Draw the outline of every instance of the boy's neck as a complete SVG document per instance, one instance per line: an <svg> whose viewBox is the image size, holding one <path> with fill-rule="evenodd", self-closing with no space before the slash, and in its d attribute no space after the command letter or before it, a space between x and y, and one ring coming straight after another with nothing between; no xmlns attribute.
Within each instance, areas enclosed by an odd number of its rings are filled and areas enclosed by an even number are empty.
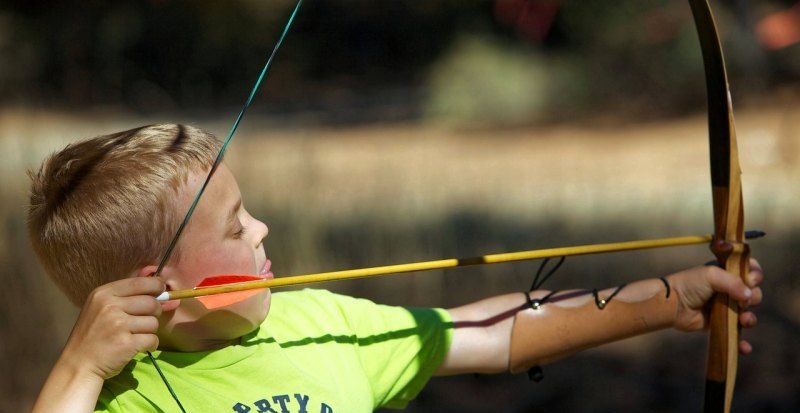
<svg viewBox="0 0 800 413"><path fill-rule="evenodd" d="M158 348L160 351L177 352L199 352L216 350L233 345L241 343L241 337L235 339L229 340L185 340L178 342L167 341L160 338L160 343Z"/></svg>

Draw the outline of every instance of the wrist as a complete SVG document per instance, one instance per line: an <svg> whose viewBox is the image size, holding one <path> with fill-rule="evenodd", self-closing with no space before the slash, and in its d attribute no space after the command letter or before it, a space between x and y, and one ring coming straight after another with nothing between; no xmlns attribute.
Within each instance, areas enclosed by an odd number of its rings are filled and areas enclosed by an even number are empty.
<svg viewBox="0 0 800 413"><path fill-rule="evenodd" d="M92 368L84 363L80 363L77 359L72 358L67 354L62 353L45 382L33 408L33 413L54 411L65 412L93 412L104 382L103 377Z"/></svg>
<svg viewBox="0 0 800 413"><path fill-rule="evenodd" d="M660 280L664 287L665 291L664 295L667 314L671 315L669 324L667 327L671 328L675 328L677 326L678 314L679 307L678 306L679 301L677 295L676 291L674 291L667 277L659 277L658 280Z"/></svg>
<svg viewBox="0 0 800 413"><path fill-rule="evenodd" d="M62 378L64 380L70 384L97 385L102 386L105 379L99 369L95 368L90 364L78 357L73 356L65 352L60 356L55 365L53 371L57 371Z"/></svg>

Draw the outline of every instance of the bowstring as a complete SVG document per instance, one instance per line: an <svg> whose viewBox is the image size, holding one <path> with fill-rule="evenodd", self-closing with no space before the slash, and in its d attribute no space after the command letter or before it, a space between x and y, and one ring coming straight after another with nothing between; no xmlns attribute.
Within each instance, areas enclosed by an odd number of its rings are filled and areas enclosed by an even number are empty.
<svg viewBox="0 0 800 413"><path fill-rule="evenodd" d="M253 100L262 82L265 78L267 73L278 50L282 44L293 22L302 3L302 0L298 0L294 9L285 25L282 33L275 45L268 59L260 73L245 103L234 122L203 184L195 197L159 263L158 267L153 275L158 277L170 257L177 243L211 179L222 160L229 144L243 117Z"/></svg>
<svg viewBox="0 0 800 413"><path fill-rule="evenodd" d="M204 182L196 195L160 261L156 270L151 276L159 276L174 250L177 243L211 179L223 159L228 146L241 121L265 78L272 63L288 32L294 21L303 0L298 0L285 25L281 34L271 52L254 85L247 99L235 120L210 169ZM147 351L146 353L182 413L186 412L182 404L160 368L151 352Z"/></svg>

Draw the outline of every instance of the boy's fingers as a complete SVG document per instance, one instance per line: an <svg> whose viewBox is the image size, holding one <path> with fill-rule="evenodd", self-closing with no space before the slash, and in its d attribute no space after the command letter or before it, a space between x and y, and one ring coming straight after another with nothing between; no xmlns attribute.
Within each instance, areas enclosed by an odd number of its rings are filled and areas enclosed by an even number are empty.
<svg viewBox="0 0 800 413"><path fill-rule="evenodd" d="M133 277L115 281L109 284L114 295L121 297L140 295L145 295L156 296L165 290L165 284L159 277Z"/></svg>
<svg viewBox="0 0 800 413"><path fill-rule="evenodd" d="M157 335L153 334L135 334L133 338L137 352L153 351L157 350L159 342Z"/></svg>
<svg viewBox="0 0 800 413"><path fill-rule="evenodd" d="M155 333L158 329L159 324L157 318L152 316L139 316L135 317L131 317L128 321L128 327L131 333L135 334L148 333Z"/></svg>
<svg viewBox="0 0 800 413"><path fill-rule="evenodd" d="M755 326L758 322L757 317L754 313L749 311L745 311L740 314L739 321L742 327L746 328L750 328Z"/></svg>
<svg viewBox="0 0 800 413"><path fill-rule="evenodd" d="M741 279L722 270L709 271L710 276L708 278L713 289L717 292L728 294L733 298L738 301L746 302L753 297L753 290L747 287Z"/></svg>
<svg viewBox="0 0 800 413"><path fill-rule="evenodd" d="M151 296L139 295L136 296L124 298L123 310L128 314L135 316L159 316L162 312L161 306L155 298Z"/></svg>
<svg viewBox="0 0 800 413"><path fill-rule="evenodd" d="M747 285L751 287L758 287L764 279L764 273L760 270L755 270L751 269L749 273L747 273Z"/></svg>
<svg viewBox="0 0 800 413"><path fill-rule="evenodd" d="M747 355L752 353L752 345L748 342L742 339L739 343L739 352L742 354Z"/></svg>
<svg viewBox="0 0 800 413"><path fill-rule="evenodd" d="M763 299L763 291L760 287L752 288L752 296L748 300L739 302L741 308L745 309L759 305Z"/></svg>
<svg viewBox="0 0 800 413"><path fill-rule="evenodd" d="M751 257L749 260L750 271L754 271L763 272L763 270L760 264L756 259Z"/></svg>
<svg viewBox="0 0 800 413"><path fill-rule="evenodd" d="M747 285L752 288L754 288L761 284L763 280L763 270L759 262L755 258L750 258L748 263L749 269L747 276L745 277Z"/></svg>
<svg viewBox="0 0 800 413"><path fill-rule="evenodd" d="M757 287L763 280L763 270L759 262L754 258L749 258L749 269L748 273L746 277L747 286L751 288ZM715 259L704 264L706 266L714 267L723 268Z"/></svg>

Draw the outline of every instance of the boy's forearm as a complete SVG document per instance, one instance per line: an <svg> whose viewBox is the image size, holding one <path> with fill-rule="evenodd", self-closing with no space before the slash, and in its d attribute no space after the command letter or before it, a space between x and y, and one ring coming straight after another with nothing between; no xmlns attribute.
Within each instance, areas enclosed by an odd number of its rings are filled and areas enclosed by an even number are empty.
<svg viewBox="0 0 800 413"><path fill-rule="evenodd" d="M53 368L50 374L45 382L33 408L33 413L46 412L67 412L71 413L86 412L93 412L104 381L101 377L93 373L83 366L75 365L69 361L62 355Z"/></svg>
<svg viewBox="0 0 800 413"><path fill-rule="evenodd" d="M609 300L616 288L599 291L596 296L592 292L566 291L553 295L538 306L536 299L541 300L546 295L541 292L530 293L533 309L528 305L516 314L511 333L509 349L509 370L513 372L523 371L533 366L548 363L585 349L637 335L674 326L677 309L677 296L673 291L668 294L668 285L657 278L633 283L622 288ZM524 295L520 300L525 303Z"/></svg>
<svg viewBox="0 0 800 413"><path fill-rule="evenodd" d="M473 372L494 373L505 371L519 372L533 366L550 362L591 347L674 325L677 308L677 294L673 291L667 299L665 285L659 278L631 283L619 291L602 309L597 306L592 292L564 291L554 294L533 310L523 294L517 293L498 296L450 310L455 330L450 351L437 374L444 375ZM534 304L548 295L550 291L535 291L528 294ZM607 299L617 288L598 291L599 300Z"/></svg>

